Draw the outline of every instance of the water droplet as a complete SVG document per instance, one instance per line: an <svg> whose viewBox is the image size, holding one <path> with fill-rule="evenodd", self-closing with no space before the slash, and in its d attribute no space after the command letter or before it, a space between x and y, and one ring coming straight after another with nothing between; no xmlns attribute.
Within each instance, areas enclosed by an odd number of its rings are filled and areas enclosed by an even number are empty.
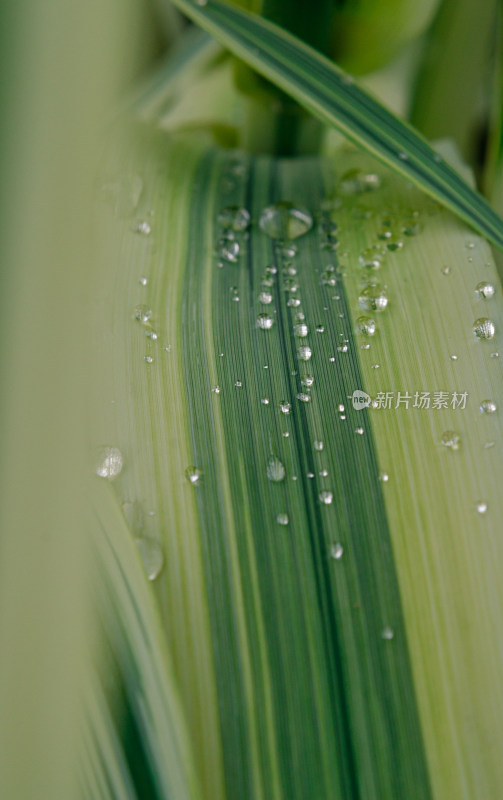
<svg viewBox="0 0 503 800"><path fill-rule="evenodd" d="M149 364L153 363L153 357L149 355L145 355L144 357L144 361Z"/></svg>
<svg viewBox="0 0 503 800"><path fill-rule="evenodd" d="M280 202L273 205L266 207L262 212L259 219L259 225L262 231L273 239L290 240L297 238L305 234L312 228L313 222L313 218L308 210L291 202Z"/></svg>
<svg viewBox="0 0 503 800"><path fill-rule="evenodd" d="M337 285L337 276L335 271L335 267L332 265L328 265L324 270L321 275L321 281L322 285L331 286L333 287Z"/></svg>
<svg viewBox="0 0 503 800"><path fill-rule="evenodd" d="M220 211L217 218L218 223L225 228L238 232L246 231L250 223L250 214L246 208L235 206L228 206Z"/></svg>
<svg viewBox="0 0 503 800"><path fill-rule="evenodd" d="M461 441L459 434L453 431L449 430L443 433L441 441L442 445L451 450L456 451L460 449Z"/></svg>
<svg viewBox="0 0 503 800"><path fill-rule="evenodd" d="M331 546L330 551L330 556L331 558L336 560L340 560L344 552L344 549L341 543L336 543Z"/></svg>
<svg viewBox="0 0 503 800"><path fill-rule="evenodd" d="M373 336L376 331L376 323L371 317L361 316L356 320L359 331L365 335L369 336Z"/></svg>
<svg viewBox="0 0 503 800"><path fill-rule="evenodd" d="M345 196L351 196L365 193L380 188L381 180L379 176L375 173L367 173L357 169L350 169L342 175L338 184L338 189L339 193Z"/></svg>
<svg viewBox="0 0 503 800"><path fill-rule="evenodd" d="M149 222L145 220L143 220L134 224L132 227L133 232L146 236L150 235L151 231L151 226Z"/></svg>
<svg viewBox="0 0 503 800"><path fill-rule="evenodd" d="M371 345L369 343L365 343L361 345L360 344L360 349L362 349L366 350L370 349Z"/></svg>
<svg viewBox="0 0 503 800"><path fill-rule="evenodd" d="M321 503L325 505L329 505L332 504L333 500L333 493L328 490L324 490L319 493L319 499Z"/></svg>
<svg viewBox="0 0 503 800"><path fill-rule="evenodd" d="M121 451L117 448L109 446L101 447L97 456L95 471L98 476L112 480L118 476L122 470L123 466L123 457Z"/></svg>
<svg viewBox="0 0 503 800"><path fill-rule="evenodd" d="M382 311L388 306L388 298L382 286L378 284L372 284L365 287L361 292L359 298L359 302L362 307L367 310Z"/></svg>
<svg viewBox="0 0 503 800"><path fill-rule="evenodd" d="M450 360L455 361L459 360L458 359L458 356L454 354L451 354L450 356Z"/></svg>
<svg viewBox="0 0 503 800"><path fill-rule="evenodd" d="M293 331L295 336L300 338L304 338L308 335L309 331L307 324L303 323L299 323L299 324L294 325Z"/></svg>
<svg viewBox="0 0 503 800"><path fill-rule="evenodd" d="M387 626L381 631L381 635L382 639L387 640L392 640L394 637L394 632L392 628L388 626Z"/></svg>
<svg viewBox="0 0 503 800"><path fill-rule="evenodd" d="M201 470L194 466L189 466L185 471L185 476L190 483L195 486L199 484L202 474Z"/></svg>
<svg viewBox="0 0 503 800"><path fill-rule="evenodd" d="M141 304L136 306L134 310L134 319L138 321L143 324L148 323L152 316L152 309L145 305Z"/></svg>
<svg viewBox="0 0 503 800"><path fill-rule="evenodd" d="M273 296L270 292L264 291L262 291L259 295L259 302L264 305L268 305L272 302Z"/></svg>
<svg viewBox="0 0 503 800"><path fill-rule="evenodd" d="M319 476L322 477L328 477L329 473L327 469L325 468L319 471Z"/></svg>
<svg viewBox="0 0 503 800"><path fill-rule="evenodd" d="M261 404L265 405L269 405L270 401L268 397L264 397L262 398L261 399Z"/></svg>
<svg viewBox="0 0 503 800"><path fill-rule="evenodd" d="M320 440L315 440L313 444L315 450L321 452L324 448L324 442Z"/></svg>
<svg viewBox="0 0 503 800"><path fill-rule="evenodd" d="M355 433L359 435L364 435L364 428L362 427L358 427L355 429Z"/></svg>
<svg viewBox="0 0 503 800"><path fill-rule="evenodd" d="M495 293L495 285L489 282L483 281L478 283L475 290L478 298L481 299L489 299L493 297Z"/></svg>
<svg viewBox="0 0 503 800"><path fill-rule="evenodd" d="M290 298L287 302L287 306L290 307L299 307L301 302L300 299L296 298Z"/></svg>
<svg viewBox="0 0 503 800"><path fill-rule="evenodd" d="M307 387L312 387L314 383L314 377L310 375L306 375L301 378L301 384Z"/></svg>
<svg viewBox="0 0 503 800"><path fill-rule="evenodd" d="M158 336L157 332L151 329L150 329L145 332L146 337L154 341L158 340Z"/></svg>
<svg viewBox="0 0 503 800"><path fill-rule="evenodd" d="M280 411L284 414L289 414L291 410L291 405L289 402L285 401L281 401L279 405Z"/></svg>
<svg viewBox="0 0 503 800"><path fill-rule="evenodd" d="M481 413L487 414L491 414L497 412L497 407L496 403L492 400L483 400L480 405L480 409Z"/></svg>
<svg viewBox="0 0 503 800"><path fill-rule="evenodd" d="M478 501L476 504L475 508L477 512L477 513L482 515L486 513L488 509L488 504L484 501Z"/></svg>
<svg viewBox="0 0 503 800"><path fill-rule="evenodd" d="M307 361L311 359L312 355L312 351L310 347L306 346L303 346L298 348L297 354L299 359L303 361Z"/></svg>
<svg viewBox="0 0 503 800"><path fill-rule="evenodd" d="M216 394L220 394L221 390L220 386L216 385L217 386L212 387L211 391Z"/></svg>
<svg viewBox="0 0 503 800"><path fill-rule="evenodd" d="M378 269L382 266L383 256L376 247L369 247L362 251L358 259L359 263L364 269L372 270Z"/></svg>
<svg viewBox="0 0 503 800"><path fill-rule="evenodd" d="M485 340L490 340L494 338L495 332L495 325L490 319L486 318L478 318L473 324L472 330L474 334L478 339Z"/></svg>
<svg viewBox="0 0 503 800"><path fill-rule="evenodd" d="M264 312L257 315L256 321L256 326L264 330L267 330L273 327L274 322L274 318L269 314Z"/></svg>
<svg viewBox="0 0 503 800"><path fill-rule="evenodd" d="M280 252L283 257L287 259L294 258L298 252L297 248L295 244L290 244L281 248L280 247ZM294 274L296 273L291 273Z"/></svg>
<svg viewBox="0 0 503 800"><path fill-rule="evenodd" d="M450 274L451 270L452 269L448 266L444 266L441 270L442 274L446 275L446 276Z"/></svg>
<svg viewBox="0 0 503 800"><path fill-rule="evenodd" d="M486 442L484 445L484 449L488 449L493 447L495 446L495 442L493 441L489 441L491 442Z"/></svg>
<svg viewBox="0 0 503 800"><path fill-rule="evenodd" d="M194 0L195 4L201 7L203 7L207 5L209 1L210 0Z"/></svg>
<svg viewBox="0 0 503 800"><path fill-rule="evenodd" d="M324 326L320 324L321 325L317 325L315 329L317 333L323 333L325 332L325 328Z"/></svg>
<svg viewBox="0 0 503 800"><path fill-rule="evenodd" d="M348 352L348 347L345 343L344 345L340 346L337 347L337 351L340 352L344 353Z"/></svg>
<svg viewBox="0 0 503 800"><path fill-rule="evenodd" d="M160 573L164 564L164 556L160 542L152 537L146 536L140 536L136 541L138 549L147 577L150 581L154 581Z"/></svg>
<svg viewBox="0 0 503 800"><path fill-rule="evenodd" d="M225 260L231 263L237 263L238 261L240 251L240 247L238 242L229 240L222 244L219 250L219 256Z"/></svg>
<svg viewBox="0 0 503 800"><path fill-rule="evenodd" d="M499 352L493 352L489 354L490 356L490 358L499 358Z"/></svg>
<svg viewBox="0 0 503 800"><path fill-rule="evenodd" d="M266 472L268 480L275 483L283 481L285 477L285 468L282 462L275 456L270 456L268 460L267 465Z"/></svg>
<svg viewBox="0 0 503 800"><path fill-rule="evenodd" d="M379 480L383 482L388 482L389 480L389 475L385 472L381 472L379 475Z"/></svg>
<svg viewBox="0 0 503 800"><path fill-rule="evenodd" d="M140 277L139 282L140 285L144 287L147 286L148 282L148 279L145 277Z"/></svg>
<svg viewBox="0 0 503 800"><path fill-rule="evenodd" d="M311 399L310 395L306 393L301 392L296 395L297 399L302 402L305 403L309 403Z"/></svg>
<svg viewBox="0 0 503 800"><path fill-rule="evenodd" d="M411 219L403 226L402 231L405 235L411 237L419 234L422 230L422 225L416 219Z"/></svg>
<svg viewBox="0 0 503 800"><path fill-rule="evenodd" d="M284 513L279 513L276 518L276 522L281 525L285 526L289 524L289 519L288 514Z"/></svg>
<svg viewBox="0 0 503 800"><path fill-rule="evenodd" d="M408 160L409 157L407 153L403 152L399 152L398 154L398 158L405 161Z"/></svg>
<svg viewBox="0 0 503 800"><path fill-rule="evenodd" d="M241 388L243 384L241 384L243 383L239 380L235 382L234 385L237 388Z"/></svg>
<svg viewBox="0 0 503 800"><path fill-rule="evenodd" d="M386 243L386 247L390 252L394 252L398 250L402 249L404 244L402 240L396 236L392 236L387 239Z"/></svg>

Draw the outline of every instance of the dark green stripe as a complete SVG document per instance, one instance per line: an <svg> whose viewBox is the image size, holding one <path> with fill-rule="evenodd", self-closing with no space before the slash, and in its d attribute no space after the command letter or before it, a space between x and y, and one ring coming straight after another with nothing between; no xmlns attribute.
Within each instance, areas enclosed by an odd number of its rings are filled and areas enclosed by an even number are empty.
<svg viewBox="0 0 503 800"><path fill-rule="evenodd" d="M228 544L231 533L224 511L215 437L214 404L218 402L226 434L226 450L236 526L259 731L257 744L265 798L272 797L272 766L265 712L267 675L263 671L259 647L260 636L250 589L253 580L245 534L249 498L253 540L271 683L282 796L291 800L318 798L325 800L402 800L406 797L427 800L430 795L389 534L377 470L374 446L366 411L354 411L346 396L363 386L342 283L333 290L319 284L323 267L334 260L334 254L320 249L320 234L316 229L300 239L295 263L303 311L312 333L303 341L292 335L294 308L288 307L280 258L273 292L276 321L270 332L256 329L257 299L263 268L276 257L272 242L253 224L248 251L237 265L227 263L223 269L203 258L201 232L222 206L246 202L256 220L262 206L276 199L293 200L317 212L324 191L323 166L318 160L255 160L249 182L241 181L231 193L214 191L227 167L221 154L213 154L202 163L196 181L182 314L186 378L195 464L205 473L197 492L219 696L225 769L229 798L258 798L261 794L250 778L251 743L244 702L245 694ZM212 395L206 354L208 346L203 316L204 279L210 268L212 277L213 336L221 395ZM287 467L287 480L274 486L266 479L265 465L271 447ZM311 403L303 404L294 398L303 390L298 372L308 370L315 376ZM296 347L309 341L313 361L299 366ZM330 543L341 542L346 551L337 563L329 558ZM333 505L321 506L317 496L322 487L333 490ZM289 512L291 524L279 527L270 509ZM292 413L285 418L277 407L283 398L292 402ZM394 641L383 641L380 633L387 624L395 630ZM336 352L342 338L350 340L348 353ZM326 444L321 455L312 448L316 437ZM340 420L336 404L344 402L347 419ZM237 286L240 302L231 300L230 286ZM325 325L325 333L314 333L317 322ZM322 467L328 468L328 479L317 475ZM354 434L357 425L365 428L365 435ZM267 407L259 402L265 395L271 400ZM203 199L214 196L214 209ZM233 387L236 380L244 382L241 390Z"/></svg>

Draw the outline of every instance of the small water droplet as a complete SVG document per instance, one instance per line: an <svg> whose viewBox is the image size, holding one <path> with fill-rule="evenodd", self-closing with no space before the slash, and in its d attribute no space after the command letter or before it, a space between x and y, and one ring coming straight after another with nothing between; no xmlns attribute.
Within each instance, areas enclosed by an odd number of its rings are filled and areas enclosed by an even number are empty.
<svg viewBox="0 0 503 800"><path fill-rule="evenodd" d="M289 402L285 401L281 401L279 405L280 411L284 414L289 414L291 410L291 405Z"/></svg>
<svg viewBox="0 0 503 800"><path fill-rule="evenodd" d="M441 268L441 271L443 275L449 275L451 271L451 269L449 266L445 266Z"/></svg>
<svg viewBox="0 0 503 800"><path fill-rule="evenodd" d="M299 324L294 325L293 331L295 336L300 338L304 338L308 335L309 331L307 324L303 323L299 323Z"/></svg>
<svg viewBox="0 0 503 800"><path fill-rule="evenodd" d="M386 247L390 252L394 252L403 248L404 243L398 236L392 236L387 239L386 243Z"/></svg>
<svg viewBox="0 0 503 800"><path fill-rule="evenodd" d="M301 302L300 299L296 298L290 298L287 302L287 306L290 307L299 307Z"/></svg>
<svg viewBox="0 0 503 800"><path fill-rule="evenodd" d="M333 492L332 492L328 490L324 490L319 493L319 499L322 504L327 505L331 505L333 501Z"/></svg>
<svg viewBox="0 0 503 800"><path fill-rule="evenodd" d="M307 361L311 359L312 355L312 351L310 347L308 346L303 346L298 348L297 354L299 359L303 361Z"/></svg>
<svg viewBox="0 0 503 800"><path fill-rule="evenodd" d="M497 407L496 403L492 400L487 399L482 401L480 405L480 409L481 413L487 414L491 414L497 412Z"/></svg>
<svg viewBox="0 0 503 800"><path fill-rule="evenodd" d="M314 383L314 377L311 375L306 375L301 378L301 384L307 387L312 387Z"/></svg>
<svg viewBox="0 0 503 800"><path fill-rule="evenodd" d="M475 290L476 294L479 299L489 299L493 297L495 293L495 285L487 281L483 281L478 283Z"/></svg>
<svg viewBox="0 0 503 800"><path fill-rule="evenodd" d="M95 471L98 476L112 480L118 476L122 470L123 466L123 457L121 451L117 448L109 446L103 446L99 451L97 455Z"/></svg>
<svg viewBox="0 0 503 800"><path fill-rule="evenodd" d="M277 483L283 481L286 473L285 468L282 462L275 456L270 456L267 463L266 471L267 477L269 481Z"/></svg>
<svg viewBox="0 0 503 800"><path fill-rule="evenodd" d="M385 472L381 472L379 475L379 480L383 482L388 482L389 480L389 475Z"/></svg>
<svg viewBox="0 0 503 800"><path fill-rule="evenodd" d="M301 392L296 395L296 398L300 401L304 403L309 403L311 399L310 395L306 393Z"/></svg>
<svg viewBox="0 0 503 800"><path fill-rule="evenodd" d="M294 258L298 251L296 245L292 243L279 249L282 257L287 259ZM294 274L296 273L291 273Z"/></svg>
<svg viewBox="0 0 503 800"><path fill-rule="evenodd" d="M388 626L387 626L381 631L381 635L382 639L387 640L392 640L394 637L394 632L392 628Z"/></svg>
<svg viewBox="0 0 503 800"><path fill-rule="evenodd" d="M322 477L328 477L329 473L327 469L325 468L319 471L319 476Z"/></svg>
<svg viewBox="0 0 503 800"><path fill-rule="evenodd" d="M158 336L157 332L151 329L150 329L145 332L146 337L154 341L158 340Z"/></svg>
<svg viewBox="0 0 503 800"><path fill-rule="evenodd" d="M227 240L223 243L222 243L218 252L219 256L225 260L231 263L237 263L239 258L240 248L239 243L236 241Z"/></svg>
<svg viewBox="0 0 503 800"><path fill-rule="evenodd" d="M273 239L290 240L297 238L307 233L312 227L313 223L313 219L309 211L305 208L290 202L280 202L265 208L262 212L259 219L259 226L261 230Z"/></svg>
<svg viewBox="0 0 503 800"><path fill-rule="evenodd" d="M273 295L269 292L265 291L262 291L259 295L259 302L264 305L267 305L271 303L273 299Z"/></svg>
<svg viewBox="0 0 503 800"><path fill-rule="evenodd" d="M133 225L132 230L136 233L143 235L150 235L151 231L151 226L149 222L144 220L138 222Z"/></svg>
<svg viewBox="0 0 503 800"><path fill-rule="evenodd" d="M454 354L451 354L450 356L450 360L455 361L459 360L458 359L458 356Z"/></svg>
<svg viewBox="0 0 503 800"><path fill-rule="evenodd" d="M237 232L242 232L246 230L250 223L250 212L245 208L237 206L228 206L220 211L217 218L218 223L227 229L230 229Z"/></svg>
<svg viewBox="0 0 503 800"><path fill-rule="evenodd" d="M344 549L341 543L336 543L331 546L330 551L330 556L331 558L336 560L340 560L344 552Z"/></svg>
<svg viewBox="0 0 503 800"><path fill-rule="evenodd" d="M358 169L350 169L342 175L338 184L338 189L339 193L345 196L351 196L366 193L380 188L381 184L381 178L375 173L367 173Z"/></svg>
<svg viewBox="0 0 503 800"><path fill-rule="evenodd" d="M489 354L490 358L499 358L499 352L493 352Z"/></svg>
<svg viewBox="0 0 503 800"><path fill-rule="evenodd" d="M288 514L284 513L279 513L276 518L276 522L281 525L285 526L289 524L289 519Z"/></svg>
<svg viewBox="0 0 503 800"><path fill-rule="evenodd" d="M144 361L149 364L153 363L153 357L149 355L145 355L144 357Z"/></svg>
<svg viewBox="0 0 503 800"><path fill-rule="evenodd" d="M362 268L369 270L374 270L379 269L382 265L383 257L377 247L369 247L362 251L358 258L359 263Z"/></svg>
<svg viewBox="0 0 503 800"><path fill-rule="evenodd" d="M221 390L221 387L217 385L213 387L212 386L211 392L217 394L217 395L220 394Z"/></svg>
<svg viewBox="0 0 503 800"><path fill-rule="evenodd" d="M237 388L241 388L243 384L242 383L240 380L237 380L234 384L235 387Z"/></svg>
<svg viewBox="0 0 503 800"><path fill-rule="evenodd" d="M401 152L398 153L398 158L399 158L404 161L408 160L409 157L407 153L401 151Z"/></svg>
<svg viewBox="0 0 503 800"><path fill-rule="evenodd" d="M266 405L266 406L269 405L270 401L268 397L265 397L261 398L261 404Z"/></svg>
<svg viewBox="0 0 503 800"><path fill-rule="evenodd" d="M459 434L451 430L447 430L442 435L441 444L452 451L456 451L460 449L461 443L461 439Z"/></svg>
<svg viewBox="0 0 503 800"><path fill-rule="evenodd" d="M140 277L139 282L140 285L144 287L147 286L148 282L148 279L145 277Z"/></svg>
<svg viewBox="0 0 503 800"><path fill-rule="evenodd" d="M262 328L260 329L266 330L271 329L274 323L274 318L269 314L264 312L257 315L256 322L257 327Z"/></svg>
<svg viewBox="0 0 503 800"><path fill-rule="evenodd" d="M495 332L495 326L491 319L485 318L478 318L473 324L472 330L474 334L478 339L485 340L490 340L494 338Z"/></svg>
<svg viewBox="0 0 503 800"><path fill-rule="evenodd" d="M152 316L152 309L145 305L141 304L135 307L134 312L134 319L138 321L143 324L147 324Z"/></svg>
<svg viewBox="0 0 503 800"><path fill-rule="evenodd" d="M319 333L324 333L325 331L325 327L322 325L317 325L315 329L316 332Z"/></svg>
<svg viewBox="0 0 503 800"><path fill-rule="evenodd" d="M321 452L324 448L324 442L320 440L315 440L313 444L315 450Z"/></svg>
<svg viewBox="0 0 503 800"><path fill-rule="evenodd" d="M388 298L384 289L380 284L370 284L361 291L359 298L359 302L362 307L367 310L382 311L388 306Z"/></svg>
<svg viewBox="0 0 503 800"><path fill-rule="evenodd" d="M402 228L402 232L407 236L411 237L419 234L422 230L422 225L416 219L410 219Z"/></svg>
<svg viewBox="0 0 503 800"><path fill-rule="evenodd" d="M475 508L477 513L482 515L486 513L488 509L488 504L484 501L478 501L476 504Z"/></svg>
<svg viewBox="0 0 503 800"><path fill-rule="evenodd" d="M355 429L355 433L359 435L364 435L364 428L362 427L358 427Z"/></svg>
<svg viewBox="0 0 503 800"><path fill-rule="evenodd" d="M493 441L489 441L491 442L486 442L484 445L484 449L489 449L495 446L495 442Z"/></svg>
<svg viewBox="0 0 503 800"><path fill-rule="evenodd" d="M370 349L371 345L369 343L365 343L361 345L360 344L360 349L362 349L366 350Z"/></svg>
<svg viewBox="0 0 503 800"><path fill-rule="evenodd" d="M372 318L364 316L360 316L356 321L359 331L363 334L367 336L373 336L376 331L376 323Z"/></svg>
<svg viewBox="0 0 503 800"><path fill-rule="evenodd" d="M146 536L142 536L135 539L138 549L148 580L153 581L159 576L164 564L164 557L162 548L160 542L152 537Z"/></svg>
<svg viewBox="0 0 503 800"><path fill-rule="evenodd" d="M199 484L202 474L201 470L194 466L189 466L185 471L185 476L190 483L195 486Z"/></svg>

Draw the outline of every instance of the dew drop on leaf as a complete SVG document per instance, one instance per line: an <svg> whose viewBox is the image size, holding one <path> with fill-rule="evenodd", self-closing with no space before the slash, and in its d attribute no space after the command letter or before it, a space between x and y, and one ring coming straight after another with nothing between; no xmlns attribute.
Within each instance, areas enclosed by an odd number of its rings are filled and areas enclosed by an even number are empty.
<svg viewBox="0 0 503 800"><path fill-rule="evenodd" d="M379 284L372 284L365 287L361 292L359 296L359 303L363 309L376 311L382 311L388 306L388 297L383 287Z"/></svg>
<svg viewBox="0 0 503 800"><path fill-rule="evenodd" d="M283 463L275 456L270 456L267 463L266 472L268 480L275 483L283 481L285 477L286 472Z"/></svg>
<svg viewBox="0 0 503 800"><path fill-rule="evenodd" d="M459 450L461 445L461 439L459 434L452 430L448 430L442 434L441 443L443 446L453 451Z"/></svg>
<svg viewBox="0 0 503 800"><path fill-rule="evenodd" d="M259 226L261 230L273 239L288 240L295 239L307 233L313 227L313 218L309 211L305 208L290 202L279 202L264 208L259 219Z"/></svg>
<svg viewBox="0 0 503 800"><path fill-rule="evenodd" d="M264 312L257 315L256 322L257 327L262 328L260 329L266 330L271 329L274 323L274 318L269 314Z"/></svg>
<svg viewBox="0 0 503 800"><path fill-rule="evenodd" d="M344 549L341 543L336 543L331 546L330 551L330 557L335 560L339 560L341 559L344 552Z"/></svg>
<svg viewBox="0 0 503 800"><path fill-rule="evenodd" d="M476 294L479 299L489 299L493 297L495 293L495 285L489 282L483 281L478 283L475 290Z"/></svg>
<svg viewBox="0 0 503 800"><path fill-rule="evenodd" d="M98 476L112 480L118 476L122 470L123 466L123 457L121 451L117 448L109 446L105 446L99 449L96 461L95 471Z"/></svg>
<svg viewBox="0 0 503 800"><path fill-rule="evenodd" d="M201 470L194 466L189 466L185 471L185 476L190 483L195 486L199 484L202 474Z"/></svg>
<svg viewBox="0 0 503 800"><path fill-rule="evenodd" d="M495 332L495 326L493 321L487 318L478 318L473 324L472 330L474 334L478 339L485 340L490 340L494 338Z"/></svg>
<svg viewBox="0 0 503 800"><path fill-rule="evenodd" d="M250 223L250 212L245 208L237 206L228 206L220 211L217 218L218 223L224 227L237 232L241 232L246 230Z"/></svg>
<svg viewBox="0 0 503 800"><path fill-rule="evenodd" d="M148 536L141 536L135 540L148 580L153 581L159 576L164 564L164 557L162 548L160 542L155 538Z"/></svg>
<svg viewBox="0 0 503 800"><path fill-rule="evenodd" d="M497 412L497 405L493 400L487 399L482 401L480 405L480 409L481 413L487 414L491 414Z"/></svg>

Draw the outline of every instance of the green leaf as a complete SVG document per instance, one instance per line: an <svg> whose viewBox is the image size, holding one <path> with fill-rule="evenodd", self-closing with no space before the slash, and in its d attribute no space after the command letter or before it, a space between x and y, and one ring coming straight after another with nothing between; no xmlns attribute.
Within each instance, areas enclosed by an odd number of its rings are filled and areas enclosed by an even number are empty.
<svg viewBox="0 0 503 800"><path fill-rule="evenodd" d="M426 140L411 127L393 115L373 99L331 62L297 39L266 20L216 0L201 5L185 0L175 0L177 6L207 30L233 52L295 99L327 124L339 128L348 138L371 152L378 158L455 213L503 250L503 222L487 203L481 195L467 185L455 170L437 156Z"/></svg>

